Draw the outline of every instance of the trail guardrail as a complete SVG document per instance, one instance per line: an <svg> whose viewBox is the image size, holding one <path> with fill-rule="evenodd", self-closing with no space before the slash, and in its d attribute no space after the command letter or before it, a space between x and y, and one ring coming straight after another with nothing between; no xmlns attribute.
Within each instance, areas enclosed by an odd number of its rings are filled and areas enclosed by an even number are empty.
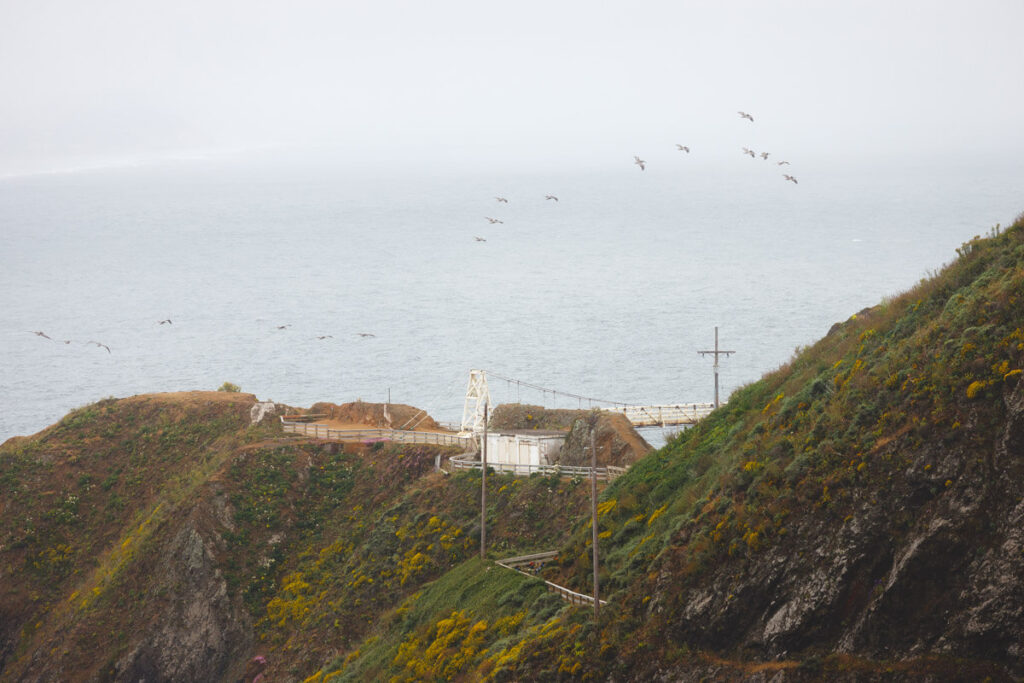
<svg viewBox="0 0 1024 683"><path fill-rule="evenodd" d="M449 446L472 447L476 440L471 437L435 432L425 432L388 429L334 429L322 424L286 421L282 418L281 423L284 432L309 436L322 439L346 442L357 442L368 443L388 441L397 443L428 444Z"/></svg>
<svg viewBox="0 0 1024 683"><path fill-rule="evenodd" d="M496 561L497 565L543 581L549 591L557 594L564 600L575 606L593 606L594 602L593 596L586 595L546 580L541 579L535 575L522 570L521 566L539 562L542 566L545 561L558 557L558 551L550 551L514 557ZM601 605L607 605L607 600L600 600Z"/></svg>
<svg viewBox="0 0 1024 683"><path fill-rule="evenodd" d="M544 475L552 475L589 478L593 469L589 467L554 465L533 465L512 463L494 462L489 461L487 465L489 469L499 473L509 473L520 476L527 476L537 473ZM477 453L473 452L450 457L448 460L450 468L454 471L459 470L482 469L482 464ZM596 468L597 479L603 481L612 481L626 472L626 468L610 466Z"/></svg>

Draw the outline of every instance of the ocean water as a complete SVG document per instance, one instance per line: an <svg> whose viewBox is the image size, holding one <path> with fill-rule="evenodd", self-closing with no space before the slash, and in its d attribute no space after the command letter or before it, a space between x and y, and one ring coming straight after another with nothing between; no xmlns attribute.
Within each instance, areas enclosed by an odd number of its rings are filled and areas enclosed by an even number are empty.
<svg viewBox="0 0 1024 683"><path fill-rule="evenodd" d="M460 421L469 371L476 368L563 392L633 403L709 402L713 395L712 362L696 352L713 347L716 325L722 348L737 352L721 361L722 397L789 360L796 348L821 338L833 323L906 288L953 258L960 243L1024 212L1024 165L896 168L834 167L801 170L799 186L754 165L643 173L633 166L567 172L348 171L335 167L197 161L140 167L0 179L0 439L36 432L75 408L105 397L218 387L227 380L264 399L306 407L317 401L390 400L422 407L438 420ZM491 377L494 403L519 400L560 408L588 403Z"/></svg>

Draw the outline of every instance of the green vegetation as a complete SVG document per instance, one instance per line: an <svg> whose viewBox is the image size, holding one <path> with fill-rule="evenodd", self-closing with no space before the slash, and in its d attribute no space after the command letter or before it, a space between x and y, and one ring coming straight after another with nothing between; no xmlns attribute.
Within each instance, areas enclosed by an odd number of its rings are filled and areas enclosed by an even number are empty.
<svg viewBox="0 0 1024 683"><path fill-rule="evenodd" d="M222 392L237 393L241 391L241 388L237 385L233 383L229 382L225 382L218 389L218 391Z"/></svg>
<svg viewBox="0 0 1024 683"><path fill-rule="evenodd" d="M1020 570L1019 559L1001 556L1024 493L1024 393L1024 222L963 244L957 261L910 291L853 316L773 373L735 392L724 407L645 458L603 491L598 509L602 594L610 602L595 625L589 611L567 606L539 581L478 558L480 474L433 472L436 447L379 445L342 447L283 433L275 420L249 426L251 398L234 388L182 398L156 396L105 400L83 407L35 437L11 440L0 448L0 547L5 572L0 600L0 680L36 679L57 668L101 678L163 637L160 626L216 597L220 632L245 634L222 644L236 658L205 678L235 681L252 653L267 655L271 679L323 681L392 680L645 680L655 676L736 678L784 670L796 679L869 678L1008 679L1022 674L1010 655L1019 623L999 621L971 600ZM560 549L543 578L589 593L592 549L587 485L580 480L496 475L488 478L488 558ZM987 628L974 640L949 630L967 615ZM941 636L949 652L931 650ZM176 657L200 656L185 648Z"/></svg>

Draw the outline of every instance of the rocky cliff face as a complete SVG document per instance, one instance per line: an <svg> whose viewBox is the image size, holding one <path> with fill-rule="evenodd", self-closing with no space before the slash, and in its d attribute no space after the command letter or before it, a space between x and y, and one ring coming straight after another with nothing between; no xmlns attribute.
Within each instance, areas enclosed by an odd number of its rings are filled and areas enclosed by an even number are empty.
<svg viewBox="0 0 1024 683"><path fill-rule="evenodd" d="M250 617L240 600L229 597L225 578L218 566L217 556L223 553L223 543L216 529L202 529L201 514L198 510L174 537L162 554L166 562L157 568L149 589L150 595L166 595L161 611L132 639L132 649L116 662L109 673L115 681L213 681L230 679L229 672L237 672L254 646L254 634Z"/></svg>
<svg viewBox="0 0 1024 683"><path fill-rule="evenodd" d="M574 466L591 466L591 432L593 432L593 441L597 454L598 466L612 465L619 467L628 467L652 450L651 446L640 436L626 417L619 414L603 412L594 412L574 420L568 432L566 441L558 456L559 464Z"/></svg>

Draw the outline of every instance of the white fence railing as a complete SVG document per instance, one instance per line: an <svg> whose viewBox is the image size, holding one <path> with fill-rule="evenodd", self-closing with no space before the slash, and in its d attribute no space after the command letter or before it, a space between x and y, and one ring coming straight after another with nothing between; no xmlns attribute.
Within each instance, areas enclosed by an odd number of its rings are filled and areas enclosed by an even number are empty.
<svg viewBox="0 0 1024 683"><path fill-rule="evenodd" d="M499 560L495 563L505 568L536 578L533 574L522 570L521 566L528 566L532 563L541 565L548 560L557 557L559 551L549 551ZM594 606L594 597L580 593L546 580L544 582L548 590L557 594L564 600L575 606ZM607 600L601 600L600 605L607 605Z"/></svg>
<svg viewBox="0 0 1024 683"><path fill-rule="evenodd" d="M369 429L341 430L314 423L305 423L286 421L281 419L283 431L328 440L369 443L387 441L399 443L426 444L465 447L473 447L475 440L471 437L443 433L408 431L389 429Z"/></svg>
<svg viewBox="0 0 1024 683"><path fill-rule="evenodd" d="M640 406L628 406L608 407L603 410L624 414L634 426L661 426L693 424L710 414L714 409L714 403L692 403L686 404Z"/></svg>
<svg viewBox="0 0 1024 683"><path fill-rule="evenodd" d="M592 468L588 467L556 465L535 465L487 461L487 468L499 473L510 473L514 475L527 476L536 473L569 477L591 478ZM454 471L460 470L481 469L482 465L477 452L471 452L448 458L450 468ZM608 465L596 468L596 475L598 480L610 482L626 472L626 468Z"/></svg>

